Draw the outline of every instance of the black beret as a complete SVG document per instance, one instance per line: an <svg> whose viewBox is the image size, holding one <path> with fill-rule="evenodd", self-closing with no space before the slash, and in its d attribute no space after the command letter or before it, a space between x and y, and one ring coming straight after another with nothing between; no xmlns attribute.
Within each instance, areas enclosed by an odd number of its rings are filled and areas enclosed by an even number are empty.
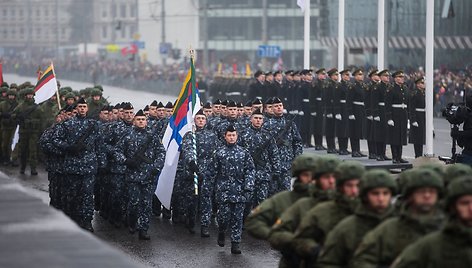
<svg viewBox="0 0 472 268"><path fill-rule="evenodd" d="M140 109L135 115L135 117L141 116L145 116L145 115L143 111L143 110Z"/></svg>
<svg viewBox="0 0 472 268"><path fill-rule="evenodd" d="M108 107L109 106L105 105L99 110L102 111L108 111Z"/></svg>
<svg viewBox="0 0 472 268"><path fill-rule="evenodd" d="M86 100L84 98L80 98L77 102L77 104L87 104Z"/></svg>
<svg viewBox="0 0 472 268"><path fill-rule="evenodd" d="M244 106L245 105L241 102L237 103L237 105L238 108L243 108Z"/></svg>
<svg viewBox="0 0 472 268"><path fill-rule="evenodd" d="M254 105L258 105L263 104L261 100L258 98L257 98L251 103Z"/></svg>
<svg viewBox="0 0 472 268"><path fill-rule="evenodd" d="M252 115L263 115L262 111L260 110L262 109L255 109L252 113Z"/></svg>
<svg viewBox="0 0 472 268"><path fill-rule="evenodd" d="M108 107L108 111L110 112L115 108L111 105L109 106Z"/></svg>
<svg viewBox="0 0 472 268"><path fill-rule="evenodd" d="M235 101L230 100L230 102L229 100L226 106L229 107L237 107L237 105Z"/></svg>
<svg viewBox="0 0 472 268"><path fill-rule="evenodd" d="M277 97L274 97L273 100L274 101L271 103L276 104L282 103L281 99Z"/></svg>
<svg viewBox="0 0 472 268"><path fill-rule="evenodd" d="M251 102L250 100L246 102L245 107L252 107L252 100Z"/></svg>
<svg viewBox="0 0 472 268"><path fill-rule="evenodd" d="M282 71L279 70L279 71L274 72L274 76L278 74L282 74Z"/></svg>
<svg viewBox="0 0 472 268"><path fill-rule="evenodd" d="M271 97L269 98L265 101L266 106L267 105L272 105L273 103L273 98Z"/></svg>
<svg viewBox="0 0 472 268"><path fill-rule="evenodd" d="M121 104L119 103L117 104L113 107L113 109L117 109L117 110L121 108Z"/></svg>
<svg viewBox="0 0 472 268"><path fill-rule="evenodd" d="M266 76L272 75L274 74L270 71L265 73Z"/></svg>
<svg viewBox="0 0 472 268"><path fill-rule="evenodd" d="M221 105L226 106L228 104L228 100L223 100L221 103Z"/></svg>
<svg viewBox="0 0 472 268"><path fill-rule="evenodd" d="M75 105L70 105L66 107L65 107L64 111L65 109L65 112L72 112L75 107L73 106Z"/></svg>
<svg viewBox="0 0 472 268"><path fill-rule="evenodd" d="M201 109L195 114L198 115L204 115L205 117L205 115L202 109Z"/></svg>
<svg viewBox="0 0 472 268"><path fill-rule="evenodd" d="M124 104L124 106L123 104L121 108L124 110L130 110L134 109L134 108L131 103L128 102Z"/></svg>
<svg viewBox="0 0 472 268"><path fill-rule="evenodd" d="M213 103L213 105L221 105L221 100L220 99L216 99Z"/></svg>
<svg viewBox="0 0 472 268"><path fill-rule="evenodd" d="M212 107L211 103L209 102L208 102L202 107L206 109L211 109Z"/></svg>
<svg viewBox="0 0 472 268"><path fill-rule="evenodd" d="M162 102L160 102L157 104L157 108L164 108L164 106Z"/></svg>
<svg viewBox="0 0 472 268"><path fill-rule="evenodd" d="M156 100L155 100L148 106L157 106L158 104Z"/></svg>
<svg viewBox="0 0 472 268"><path fill-rule="evenodd" d="M234 126L235 125L229 125L226 129L225 133L226 132L235 132L236 130Z"/></svg>
<svg viewBox="0 0 472 268"><path fill-rule="evenodd" d="M169 101L169 103L168 101L164 108L173 108L173 106L172 102Z"/></svg>
<svg viewBox="0 0 472 268"><path fill-rule="evenodd" d="M149 111L149 105L146 105L144 109L142 110L145 111Z"/></svg>

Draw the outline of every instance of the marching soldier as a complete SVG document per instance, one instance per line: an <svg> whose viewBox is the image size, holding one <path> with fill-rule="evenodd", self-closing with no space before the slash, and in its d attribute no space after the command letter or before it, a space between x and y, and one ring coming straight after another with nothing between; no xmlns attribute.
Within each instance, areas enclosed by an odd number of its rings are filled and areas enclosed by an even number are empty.
<svg viewBox="0 0 472 268"><path fill-rule="evenodd" d="M335 142L335 110L336 100L335 95L338 90L339 86L339 74L337 69L335 68L328 71L328 75L330 79L327 81L323 96L324 96L324 112L326 116L325 123L325 134L328 150L327 148L327 153L333 153L331 154L337 153Z"/></svg>
<svg viewBox="0 0 472 268"><path fill-rule="evenodd" d="M396 184L390 173L384 170L370 170L364 174L361 180L359 197L362 204L357 207L354 214L345 218L332 229L328 235L321 251L317 262L320 267L330 266L337 267L346 267L350 262L355 251L365 234L374 228L384 220L393 216L394 210L391 204L391 199L396 190Z"/></svg>
<svg viewBox="0 0 472 268"><path fill-rule="evenodd" d="M11 155L12 151L11 147L12 145L13 137L16 127L16 123L12 116L13 110L17 107L18 103L16 99L17 94L15 90L7 90L7 100L0 102L0 117L1 145L1 153L0 155L4 158L1 161L3 165L11 165Z"/></svg>
<svg viewBox="0 0 472 268"><path fill-rule="evenodd" d="M267 240L271 231L271 228L284 211L298 200L309 195L309 190L312 183L316 157L314 154L304 153L304 154L297 156L292 163L291 174L295 179L293 187L293 191L288 190L279 193L265 200L253 210L246 220L245 226L250 235L259 239Z"/></svg>
<svg viewBox="0 0 472 268"><path fill-rule="evenodd" d="M385 96L391 85L389 81L390 79L390 72L386 69L379 72L378 74L381 80L380 84L376 87L374 87L371 93L371 99L373 107L372 111L373 121L374 135L374 139L376 143L377 161L392 160L386 156L386 145L388 133L388 128L386 115Z"/></svg>
<svg viewBox="0 0 472 268"><path fill-rule="evenodd" d="M386 115L388 127L389 139L389 143L391 147L394 164L403 163L408 163L408 161L402 159L402 146L407 144L407 140L408 102L408 94L406 86L404 84L404 71L398 71L392 74L395 81L393 86L386 93L385 99L386 107Z"/></svg>
<svg viewBox="0 0 472 268"><path fill-rule="evenodd" d="M409 104L410 126L409 139L409 143L414 144L415 158L423 156L423 146L425 143L426 138L425 137L425 82L423 77L422 77L415 80L416 88L412 92L410 96Z"/></svg>
<svg viewBox="0 0 472 268"><path fill-rule="evenodd" d="M219 246L224 248L225 242L225 233L227 228L231 227L231 254L241 254L240 245L242 232L245 203L251 201L254 187L254 164L251 156L247 150L236 144L238 137L237 130L230 124L224 134L225 146L215 152L212 162L207 171L210 179L215 181L215 199L218 209L217 215L218 227L218 237L217 241Z"/></svg>
<svg viewBox="0 0 472 268"><path fill-rule="evenodd" d="M368 233L363 239L356 251L352 263L352 267L366 268L383 266L384 267L390 266L395 259L406 247L427 234L440 229L445 221L445 216L438 204L439 198L443 190L443 180L432 170L421 168L412 171L404 186L402 195L404 199L404 203L400 211L400 215L387 220Z"/></svg>
<svg viewBox="0 0 472 268"><path fill-rule="evenodd" d="M303 150L301 137L297 127L293 120L289 120L283 115L284 107L282 102L279 98L275 98L273 102L273 108L274 116L269 124L264 125L270 132L273 137L274 135L280 156L280 176L272 178L274 179L272 184L273 188L271 191L271 195L282 191L289 190L291 182L290 169L291 163L295 157L301 154Z"/></svg>
<svg viewBox="0 0 472 268"><path fill-rule="evenodd" d="M156 185L156 178L162 168L164 163L165 151L160 139L154 138L152 132L147 129L147 119L142 110L139 110L133 118L133 126L130 132L120 141L114 154L115 159L126 166L126 171L125 180L127 187L129 199L127 205L127 217L130 234L139 231L139 239L149 241L150 237L147 233L152 207L152 198Z"/></svg>
<svg viewBox="0 0 472 268"><path fill-rule="evenodd" d="M89 231L93 232L92 222L94 209L93 196L93 186L99 163L104 160L101 152L97 151L102 142L100 137L98 124L95 120L87 117L88 105L82 97L77 103L77 107L78 115L64 122L55 134L53 138L53 145L64 152L64 184L68 189L63 193L66 197L67 206L66 211L73 220L83 228Z"/></svg>
<svg viewBox="0 0 472 268"><path fill-rule="evenodd" d="M315 150L327 150L323 145L324 123L324 105L323 94L327 85L326 84L326 72L324 68L322 68L316 71L317 77L316 81L314 83L313 88L310 92L310 100L311 110L313 117L310 138L311 140L311 134L313 134L315 143Z"/></svg>
<svg viewBox="0 0 472 268"><path fill-rule="evenodd" d="M346 69L340 72L341 76L341 81L339 86L334 93L335 95L334 111L335 115L335 129L336 135L338 139L339 149L339 155L347 155L351 153L346 149L348 148L349 128L349 121L348 117L349 115L348 110L347 99L347 95L349 91L351 86L350 79L350 71Z"/></svg>
<svg viewBox="0 0 472 268"><path fill-rule="evenodd" d="M38 175L36 168L37 166L37 145L41 130L43 118L42 113L38 104L35 104L34 97L35 93L33 88L26 88L28 89L23 89L24 99L12 112L12 118L18 122L19 126L19 137L20 159L20 174L24 174L25 172L27 161L31 168L31 175Z"/></svg>

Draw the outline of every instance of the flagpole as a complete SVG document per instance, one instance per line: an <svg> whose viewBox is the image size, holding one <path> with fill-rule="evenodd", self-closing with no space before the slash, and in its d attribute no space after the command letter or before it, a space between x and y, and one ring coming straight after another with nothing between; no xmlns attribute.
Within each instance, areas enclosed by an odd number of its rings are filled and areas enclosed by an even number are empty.
<svg viewBox="0 0 472 268"><path fill-rule="evenodd" d="M193 141L192 152L195 158L195 164L197 161L197 157L196 138L195 132L196 128L195 122L196 121L192 120L192 139ZM198 196L198 176L196 172L193 172L194 180L194 192L195 196ZM189 52L192 63L195 65L195 54L194 50L190 47ZM196 100L191 100L194 101Z"/></svg>
<svg viewBox="0 0 472 268"><path fill-rule="evenodd" d="M310 9L310 0L305 0L304 21L304 69L309 69L310 63Z"/></svg>
<svg viewBox="0 0 472 268"><path fill-rule="evenodd" d="M339 0L339 8L338 13L339 11L338 20L338 70L340 71L344 69L344 46L345 26L345 1L343 0Z"/></svg>
<svg viewBox="0 0 472 268"><path fill-rule="evenodd" d="M57 82L56 85L56 98L58 105L60 111L62 109L60 101L60 96L58 91L59 89L57 87ZM55 71L54 68L52 60L51 62L51 66L54 77L56 77Z"/></svg>
<svg viewBox="0 0 472 268"><path fill-rule="evenodd" d="M434 56L434 1L427 1L426 20L426 52L425 73L426 77L425 81L426 83L425 98L426 100L425 105L425 120L426 118L425 130L426 138L425 147L426 156L430 157L434 157L433 138L433 129L434 131L433 122L433 98L434 94L433 89L433 78Z"/></svg>

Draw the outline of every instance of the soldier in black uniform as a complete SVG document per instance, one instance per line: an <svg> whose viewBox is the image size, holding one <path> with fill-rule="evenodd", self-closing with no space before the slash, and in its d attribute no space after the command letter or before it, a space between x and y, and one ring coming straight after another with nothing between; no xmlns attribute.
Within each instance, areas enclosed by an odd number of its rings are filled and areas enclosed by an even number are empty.
<svg viewBox="0 0 472 268"><path fill-rule="evenodd" d="M315 142L315 150L326 150L322 143L323 143L323 136L324 118L324 114L323 93L325 89L326 85L326 72L324 68L322 68L316 71L317 77L312 90L310 92L310 103L312 116L313 116L311 132L313 134Z"/></svg>
<svg viewBox="0 0 472 268"><path fill-rule="evenodd" d="M289 109L293 108L291 107L289 99L293 98L292 94L294 93L293 90L295 84L293 80L293 76L294 72L293 70L289 70L285 72L285 78L283 82L283 87L282 92L278 97L285 103L290 104L285 108Z"/></svg>
<svg viewBox="0 0 472 268"><path fill-rule="evenodd" d="M328 150L327 148L327 153L333 153L333 154L338 152L335 145L335 103L336 99L335 97L335 93L340 85L338 81L339 79L338 69L334 68L328 71L329 78L327 81L323 96L324 96L324 112L326 116L325 123L325 134Z"/></svg>
<svg viewBox="0 0 472 268"><path fill-rule="evenodd" d="M417 78L415 81L416 88L412 92L409 100L410 122L409 143L414 145L415 157L416 158L423 156L423 146L425 143L425 84L424 77Z"/></svg>
<svg viewBox="0 0 472 268"><path fill-rule="evenodd" d="M348 117L349 115L347 107L347 94L350 89L351 85L350 78L350 71L346 69L340 72L341 76L341 81L339 87L335 91L335 101L334 105L335 109L335 127L336 135L338 139L339 149L339 155L347 155L351 153L347 149L348 145L349 131L349 121Z"/></svg>
<svg viewBox="0 0 472 268"><path fill-rule="evenodd" d="M348 91L347 98L347 102L350 122L349 126L350 132L350 138L352 153L352 157L363 157L367 156L360 152L360 139L364 138L365 117L364 96L365 88L363 71L360 69L356 69L353 74L355 79L355 83Z"/></svg>
<svg viewBox="0 0 472 268"><path fill-rule="evenodd" d="M297 96L297 100L295 107L300 107L296 110L298 110L298 114L300 119L299 123L305 122L305 124L300 124L300 131L302 139L304 146L311 147L310 123L308 122L312 121L310 114L310 100L309 96L312 89L312 81L313 77L310 70L304 70L300 73L301 75L301 80L300 85L298 90L300 94Z"/></svg>
<svg viewBox="0 0 472 268"><path fill-rule="evenodd" d="M264 88L261 96L263 100L267 100L266 99L275 95L274 88L274 75L271 71L265 73L265 79Z"/></svg>
<svg viewBox="0 0 472 268"><path fill-rule="evenodd" d="M283 76L281 71L275 71L274 74L273 91L272 91L270 96L272 97L276 97L283 98L284 93Z"/></svg>
<svg viewBox="0 0 472 268"><path fill-rule="evenodd" d="M373 110L378 105L372 101L372 97L374 89L379 86L380 78L378 74L378 69L374 69L369 72L370 83L367 84L365 88L365 99L366 123L366 136L368 147L368 153L369 159L377 159L376 145L375 147L374 135L375 127L374 129Z"/></svg>
<svg viewBox="0 0 472 268"><path fill-rule="evenodd" d="M377 87L373 88L371 94L372 110L372 114L374 123L374 139L376 146L377 157L377 161L392 160L386 156L386 152L387 132L388 128L387 121L385 115L385 96L388 89L391 85L389 81L390 79L390 74L388 70L384 69L378 73L381 81Z"/></svg>
<svg viewBox="0 0 472 268"><path fill-rule="evenodd" d="M247 95L250 99L261 98L263 93L265 80L265 74L261 71L259 70L255 72L254 76L256 80L255 82L250 85L248 94Z"/></svg>
<svg viewBox="0 0 472 268"><path fill-rule="evenodd" d="M392 74L395 81L393 85L387 92L385 98L387 123L388 125L389 143L391 147L394 164L403 163L408 163L408 161L402 159L402 146L407 144L407 131L408 109L408 94L406 86L404 84L404 71L398 71Z"/></svg>

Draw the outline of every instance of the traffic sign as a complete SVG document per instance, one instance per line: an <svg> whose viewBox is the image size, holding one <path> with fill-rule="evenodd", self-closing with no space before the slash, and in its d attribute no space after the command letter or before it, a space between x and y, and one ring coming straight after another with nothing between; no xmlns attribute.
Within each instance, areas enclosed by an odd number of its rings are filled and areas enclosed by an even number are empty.
<svg viewBox="0 0 472 268"><path fill-rule="evenodd" d="M281 50L280 46L266 45L261 45L258 47L258 51L257 53L259 57L264 58L279 58L281 55Z"/></svg>

